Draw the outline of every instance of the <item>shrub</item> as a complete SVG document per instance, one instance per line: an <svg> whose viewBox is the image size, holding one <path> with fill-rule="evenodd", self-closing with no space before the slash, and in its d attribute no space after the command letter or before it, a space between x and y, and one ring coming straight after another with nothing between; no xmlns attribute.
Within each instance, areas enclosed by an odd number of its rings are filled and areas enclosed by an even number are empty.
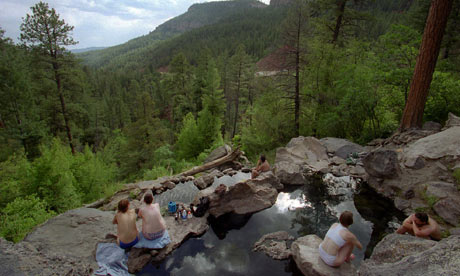
<svg viewBox="0 0 460 276"><path fill-rule="evenodd" d="M0 229L0 235L8 240L15 242L20 242L32 228L44 222L56 214L52 211L48 211L46 207L46 203L38 198L34 195L30 195L23 198L17 198L12 202L10 202L2 212L0 222L1 220Z"/></svg>

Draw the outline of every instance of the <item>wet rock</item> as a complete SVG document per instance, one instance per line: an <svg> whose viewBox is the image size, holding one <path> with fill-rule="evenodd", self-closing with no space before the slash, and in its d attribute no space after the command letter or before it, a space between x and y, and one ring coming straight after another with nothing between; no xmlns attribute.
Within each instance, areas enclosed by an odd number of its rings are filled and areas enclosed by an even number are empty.
<svg viewBox="0 0 460 276"><path fill-rule="evenodd" d="M453 226L457 226L460 222L460 197L456 197L455 199L452 197L448 197L450 198L445 198L438 201L434 204L433 208L436 213L447 222Z"/></svg>
<svg viewBox="0 0 460 276"><path fill-rule="evenodd" d="M136 248L131 248L130 252L129 253L127 264L129 273L136 273L140 271L146 265L152 260L152 256L150 253L150 249Z"/></svg>
<svg viewBox="0 0 460 276"><path fill-rule="evenodd" d="M334 268L329 266L323 262L319 255L318 249L319 245L322 241L318 236L314 235L308 235L303 237L302 237L293 242L291 249L293 258L296 263L298 267L304 275L319 275L323 276L336 275L356 275L357 273L356 268L352 264L348 263L344 263L338 268Z"/></svg>
<svg viewBox="0 0 460 276"><path fill-rule="evenodd" d="M252 172L251 168L247 168L245 167L240 170L244 173L251 173Z"/></svg>
<svg viewBox="0 0 460 276"><path fill-rule="evenodd" d="M452 113L449 112L448 116L448 120L446 122L444 129L449 128L456 126L460 126L460 117L457 116Z"/></svg>
<svg viewBox="0 0 460 276"><path fill-rule="evenodd" d="M332 174L328 173L323 176L323 181L327 188L328 193L335 196L342 195L347 195L351 197L356 189L357 188L357 184L356 180L352 177L348 175L348 176L337 177Z"/></svg>
<svg viewBox="0 0 460 276"><path fill-rule="evenodd" d="M397 174L398 161L396 152L392 150L378 150L369 153L363 160L364 167L369 175L380 178L391 178L396 176Z"/></svg>
<svg viewBox="0 0 460 276"><path fill-rule="evenodd" d="M431 121L428 121L424 123L422 129L423 130L435 131L436 132L441 131L442 127L443 126L439 123Z"/></svg>
<svg viewBox="0 0 460 276"><path fill-rule="evenodd" d="M451 236L438 242L422 239L408 235L390 234L385 237L374 249L371 258L363 262L359 270L359 275L440 275L459 275L460 271L460 236Z"/></svg>
<svg viewBox="0 0 460 276"><path fill-rule="evenodd" d="M225 156L232 151L231 147L228 145L223 145L225 146L221 146L212 151L205 160L204 163L207 163L218 159Z"/></svg>
<svg viewBox="0 0 460 276"><path fill-rule="evenodd" d="M185 220L180 220L176 221L173 216L166 216L164 217L169 235L171 239L171 243L164 248L159 250L157 255L153 257L153 261L158 262L162 260L175 249L181 245L184 241L190 237L196 236L200 236L208 230L209 226L207 220L208 214L202 217L193 217L189 219Z"/></svg>
<svg viewBox="0 0 460 276"><path fill-rule="evenodd" d="M210 195L210 203L209 214L213 215L216 218L226 213L247 214L252 213L271 207L276 201L278 193L276 187L280 185L279 181L272 172L265 172L255 179L251 179L240 182L228 188L228 191L220 195L220 196L210 191L206 195ZM201 192L199 196L204 196Z"/></svg>
<svg viewBox="0 0 460 276"><path fill-rule="evenodd" d="M291 252L287 244L287 241L295 239L285 231L280 231L273 233L267 234L263 236L255 243L253 247L253 251L261 251L276 260L281 260L289 258Z"/></svg>

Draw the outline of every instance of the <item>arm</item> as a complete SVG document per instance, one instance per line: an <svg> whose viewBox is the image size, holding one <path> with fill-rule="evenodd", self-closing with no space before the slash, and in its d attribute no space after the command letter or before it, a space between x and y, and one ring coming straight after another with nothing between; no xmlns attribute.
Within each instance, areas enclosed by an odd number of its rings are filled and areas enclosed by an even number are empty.
<svg viewBox="0 0 460 276"><path fill-rule="evenodd" d="M413 232L414 230L414 235L418 237L428 237L433 231L433 227L430 225L428 225L422 229L417 226L416 223L413 223L412 226Z"/></svg>
<svg viewBox="0 0 460 276"><path fill-rule="evenodd" d="M363 249L363 247L359 240L358 240L354 234L349 231L347 231L346 238L345 240L352 243L355 246L361 250Z"/></svg>
<svg viewBox="0 0 460 276"><path fill-rule="evenodd" d="M117 224L118 223L117 220L117 216L115 215L112 221L113 224Z"/></svg>

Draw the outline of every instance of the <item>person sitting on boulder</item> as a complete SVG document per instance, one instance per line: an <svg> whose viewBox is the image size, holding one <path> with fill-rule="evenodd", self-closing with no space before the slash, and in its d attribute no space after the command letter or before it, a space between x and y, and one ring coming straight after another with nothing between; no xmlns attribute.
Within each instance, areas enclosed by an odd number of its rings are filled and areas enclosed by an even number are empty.
<svg viewBox="0 0 460 276"><path fill-rule="evenodd" d="M264 155L261 155L260 158L257 163L257 166L252 170L251 179L253 179L260 175L260 173L265 172L270 170L270 166Z"/></svg>
<svg viewBox="0 0 460 276"><path fill-rule="evenodd" d="M441 235L440 228L437 222L425 213L416 213L411 215L405 219L402 225L395 233L404 234L407 232L412 235L422 238L436 240L441 240Z"/></svg>
<svg viewBox="0 0 460 276"><path fill-rule="evenodd" d="M340 215L339 222L341 223L334 223L327 232L323 242L319 246L319 251L321 259L328 265L333 267L337 267L345 262L349 262L356 257L352 253L354 246L355 246L361 250L363 248L361 244L354 234L349 231L348 228L353 222L353 214L349 211L345 211Z"/></svg>
<svg viewBox="0 0 460 276"><path fill-rule="evenodd" d="M129 201L126 199L122 199L118 204L118 211L115 216L113 220L113 224L117 224L117 242L121 248L126 249L130 248L136 244L139 240L137 227L136 224L136 220L137 216L134 209L129 209Z"/></svg>
<svg viewBox="0 0 460 276"><path fill-rule="evenodd" d="M160 207L158 203L152 203L154 198L151 193L147 192L144 196L145 205L140 208L138 215L142 220L142 233L144 237L149 240L154 240L158 238L162 237L166 229L166 225L164 220L160 212Z"/></svg>

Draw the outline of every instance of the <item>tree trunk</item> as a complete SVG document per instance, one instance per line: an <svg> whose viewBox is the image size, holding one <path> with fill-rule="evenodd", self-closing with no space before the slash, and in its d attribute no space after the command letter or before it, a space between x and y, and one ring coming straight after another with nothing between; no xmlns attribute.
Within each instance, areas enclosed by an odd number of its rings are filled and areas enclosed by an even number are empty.
<svg viewBox="0 0 460 276"><path fill-rule="evenodd" d="M296 51L295 70L296 70L295 77L295 95L294 102L295 108L294 112L295 118L294 123L295 121L295 137L299 136L300 125L299 121L300 113L300 47L301 23L302 17L301 14L298 18L297 31L296 47Z"/></svg>
<svg viewBox="0 0 460 276"><path fill-rule="evenodd" d="M233 126L232 139L236 134L237 122L239 110L239 99L241 83L242 68L242 64L240 62L239 67L237 85L237 90L235 96L235 109L234 122Z"/></svg>
<svg viewBox="0 0 460 276"><path fill-rule="evenodd" d="M54 69L56 85L57 85L57 90L59 97L61 105L62 112L65 124L68 139L72 154L75 154L75 148L73 144L72 135L68 117L67 117L65 100L63 95L60 76L58 72L59 67L55 62L53 65Z"/></svg>
<svg viewBox="0 0 460 276"><path fill-rule="evenodd" d="M222 165L226 163L234 160L240 156L241 155L241 151L237 148L230 153L225 156L215 160L207 163L201 166L198 166L191 169L180 174L178 175L181 176L187 176L194 175L200 172L205 171L218 166Z"/></svg>
<svg viewBox="0 0 460 276"><path fill-rule="evenodd" d="M437 60L440 50L442 39L450 12L452 8L453 0L433 0L431 6L427 20L420 49L411 83L409 94L402 118L400 127L400 131L404 131L411 128L421 128L422 126L424 109Z"/></svg>
<svg viewBox="0 0 460 276"><path fill-rule="evenodd" d="M332 42L333 44L337 42L340 31L340 29L342 25L343 17L347 0L342 0L337 3L338 9L337 8L338 13L336 21L336 25L334 30Z"/></svg>

